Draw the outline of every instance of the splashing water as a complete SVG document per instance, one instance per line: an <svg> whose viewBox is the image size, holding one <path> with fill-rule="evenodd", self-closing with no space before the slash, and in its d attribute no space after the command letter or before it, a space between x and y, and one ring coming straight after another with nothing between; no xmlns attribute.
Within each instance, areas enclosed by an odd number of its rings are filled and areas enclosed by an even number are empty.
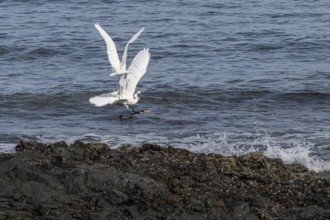
<svg viewBox="0 0 330 220"><path fill-rule="evenodd" d="M330 162L328 161L323 160L317 157L313 151L314 148L315 150L315 146L311 143L306 142L302 141L297 141L299 142L292 143L290 147L285 148L278 146L274 145L270 145L266 147L268 148L263 152L267 157L274 158L280 158L282 159L284 163L290 164L295 163L303 164L305 166L310 170L314 170L316 172L329 171L330 169Z"/></svg>
<svg viewBox="0 0 330 220"><path fill-rule="evenodd" d="M280 144L275 138L270 136L266 132L263 134L254 135L251 139L247 134L241 134L240 140L237 140L237 134L232 134L226 133L218 134L212 137L206 137L197 135L197 139L199 139L199 143L192 145L190 145L189 149L195 152L206 153L217 153L226 156L231 156L233 155L238 156L249 153L258 151L263 153L266 156L270 158L278 158L282 159L284 163L288 164L297 163L304 165L310 170L317 172L330 171L330 162L323 160L316 156L315 148L317 149L312 143L301 140L294 140L290 142Z"/></svg>

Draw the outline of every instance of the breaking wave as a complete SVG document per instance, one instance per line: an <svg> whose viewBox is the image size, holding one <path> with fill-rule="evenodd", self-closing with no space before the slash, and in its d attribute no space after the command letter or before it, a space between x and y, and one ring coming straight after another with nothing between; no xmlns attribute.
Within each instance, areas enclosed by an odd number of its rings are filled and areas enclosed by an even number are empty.
<svg viewBox="0 0 330 220"><path fill-rule="evenodd" d="M289 164L296 163L304 165L310 170L318 172L330 171L330 161L328 161L321 159L317 152L317 148L313 143L302 140L292 140L280 141L273 137L271 137L266 133L263 135L248 136L245 134L240 135L239 139L236 134L229 134L223 133L212 137L197 136L198 139L201 139L202 144L195 144L190 146L190 150L203 153L217 153L226 156L238 156L249 153L258 151L263 153L266 156L270 158L278 158L282 159L284 163Z"/></svg>
<svg viewBox="0 0 330 220"><path fill-rule="evenodd" d="M116 148L125 144L136 146L146 143L158 144L165 147L169 145L175 147L184 148L197 153L215 153L227 156L238 156L253 152L261 152L266 156L270 158L281 158L285 164L299 163L305 166L310 170L318 172L330 171L330 162L321 158L319 154L318 149L313 143L303 140L279 138L269 136L266 132L253 134L249 133L244 133L238 134L222 132L211 135L199 135L183 137L165 137L159 136L155 133L128 135L115 136L113 135L101 135L90 133L80 136L73 136L69 137L64 135L59 135L55 137L39 136L35 138L21 138L27 141L36 141L44 143L50 143L64 141L70 144L77 140L89 143L94 143L99 142L108 144L110 148ZM0 152L14 152L14 144L0 144Z"/></svg>

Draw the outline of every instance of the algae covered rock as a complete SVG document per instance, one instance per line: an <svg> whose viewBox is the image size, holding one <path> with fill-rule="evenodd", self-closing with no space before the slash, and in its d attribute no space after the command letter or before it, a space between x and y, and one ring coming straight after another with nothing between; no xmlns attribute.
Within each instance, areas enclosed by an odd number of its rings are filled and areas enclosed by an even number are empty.
<svg viewBox="0 0 330 220"><path fill-rule="evenodd" d="M271 159L258 152L240 156L225 157L217 154L196 154L184 149L147 144L137 147L126 145L114 150L103 144L87 144L77 141L71 145L61 142L52 144L30 143L21 142L17 146L15 154L0 154L0 219L159 219L328 219L330 215L330 179L322 178L300 165L285 165L280 159Z"/></svg>

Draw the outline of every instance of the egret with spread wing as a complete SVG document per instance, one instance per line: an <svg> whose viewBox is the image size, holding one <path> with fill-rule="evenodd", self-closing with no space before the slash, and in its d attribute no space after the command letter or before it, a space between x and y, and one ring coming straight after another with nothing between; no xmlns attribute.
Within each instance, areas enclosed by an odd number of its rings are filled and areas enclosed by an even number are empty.
<svg viewBox="0 0 330 220"><path fill-rule="evenodd" d="M103 38L106 43L107 47L107 52L109 61L112 67L112 71L113 71L110 75L110 76L123 74L127 73L126 67L127 53L129 44L134 42L144 30L144 27L137 32L127 43L124 50L121 62L119 58L115 44L111 38L105 31L98 23L97 24L96 22L95 27Z"/></svg>
<svg viewBox="0 0 330 220"><path fill-rule="evenodd" d="M110 104L117 104L124 105L127 109L132 110L132 114L136 114L141 112L136 112L132 106L138 102L140 98L140 91L136 91L136 87L138 83L143 76L146 72L150 57L149 49L145 48L138 53L134 58L126 73L120 75L119 86L119 90L111 93L102 94L102 95L90 98L89 101L92 104L97 107L101 107Z"/></svg>

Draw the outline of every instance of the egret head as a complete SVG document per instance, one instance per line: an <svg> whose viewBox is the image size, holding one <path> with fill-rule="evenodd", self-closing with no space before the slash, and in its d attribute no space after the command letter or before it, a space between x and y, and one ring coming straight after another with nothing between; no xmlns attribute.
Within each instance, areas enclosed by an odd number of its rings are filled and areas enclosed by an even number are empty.
<svg viewBox="0 0 330 220"><path fill-rule="evenodd" d="M133 98L139 100L140 99L140 95L141 93L142 92L138 91L133 94Z"/></svg>

